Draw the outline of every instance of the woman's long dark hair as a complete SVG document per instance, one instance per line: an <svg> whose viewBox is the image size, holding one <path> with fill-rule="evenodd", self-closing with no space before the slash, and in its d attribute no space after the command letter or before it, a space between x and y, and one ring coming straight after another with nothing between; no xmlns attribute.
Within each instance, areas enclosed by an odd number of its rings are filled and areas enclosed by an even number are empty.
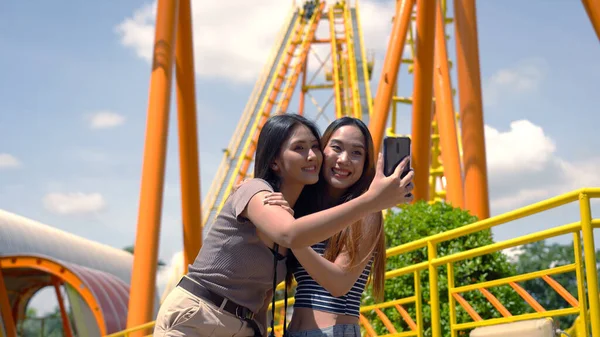
<svg viewBox="0 0 600 337"><path fill-rule="evenodd" d="M330 198L327 193L328 188L326 180L323 175L325 171L321 169L319 180L316 184L308 186L304 188L295 205L294 211L296 216L299 217L323 210L343 203L357 197L365 192L370 185L375 175L375 162L374 148L372 138L367 126L360 119L349 117L342 117L332 122L327 128L321 138L321 147L323 151L327 145L333 133L343 126L355 126L360 130L364 137L366 148L366 156L362 175L358 181L346 190L344 194L337 200Z"/></svg>
<svg viewBox="0 0 600 337"><path fill-rule="evenodd" d="M358 181L348 188L342 196L336 200L331 198L327 193L328 189L327 182L323 175L325 170L321 169L318 183L304 188L294 208L295 216L299 217L323 210L344 203L357 197L367 191L376 173L376 160L372 138L367 126L359 119L348 117L343 117L331 123L324 133L321 139L321 144L323 151L334 132L344 126L354 126L358 128L364 137L366 148L366 156L362 174ZM328 243L323 256L328 260L333 262L338 255L344 250L348 252L351 266L362 262L357 260L358 245L365 240L361 240L363 230L366 226L367 231L366 236L374 235L376 239L373 247L369 247L375 254L372 276L374 295L380 299L383 295L385 264L385 239L381 214L379 216L369 217L369 221L377 221L380 225L372 224L362 226L362 220L346 228L329 239ZM292 254L288 254L288 274L297 266L298 262Z"/></svg>
<svg viewBox="0 0 600 337"><path fill-rule="evenodd" d="M282 145L291 135L293 129L298 125L304 125L309 129L319 142L320 147L320 132L315 124L301 115L291 114L282 114L273 116L268 119L262 128L257 143L254 167L254 177L263 179L269 183L275 191L279 192L281 182L279 177L271 168L272 163L276 160L280 153Z"/></svg>

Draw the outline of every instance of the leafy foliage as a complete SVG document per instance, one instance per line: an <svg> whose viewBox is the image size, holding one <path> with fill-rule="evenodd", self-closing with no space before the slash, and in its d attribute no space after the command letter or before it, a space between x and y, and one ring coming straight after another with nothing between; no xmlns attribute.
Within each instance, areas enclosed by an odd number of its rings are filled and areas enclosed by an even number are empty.
<svg viewBox="0 0 600 337"><path fill-rule="evenodd" d="M132 245L125 247L122 249L132 254L133 256L134 252L134 246ZM158 259L158 264L157 262L158 267L164 267L166 264L160 259Z"/></svg>
<svg viewBox="0 0 600 337"><path fill-rule="evenodd" d="M424 202L418 202L397 212L388 212L385 222L386 243L388 248L397 246L439 233L474 223L478 219L467 212L444 203L429 204ZM454 263L455 287L503 278L515 275L516 271L504 254L497 252ZM491 230L485 230L438 244L437 249L439 257L468 250L493 243ZM414 274L388 279L385 285L385 301L409 297L414 295ZM448 276L446 265L438 268L438 284L441 313L441 327L443 336L450 336L449 323ZM487 289L514 315L525 313L528 308L523 300L508 286ZM483 319L503 317L479 291L469 291L461 295ZM431 320L429 272L425 270L420 272L420 279L424 336L432 336ZM427 261L427 248L422 248L411 252L388 258L387 269L389 271ZM399 333L410 329L395 307L383 310ZM378 334L386 334L390 333L374 312L367 316ZM458 304L456 304L457 323L464 323L473 321L466 311ZM366 292L363 305L373 304L370 286ZM414 321L416 317L414 304L404 306ZM468 331L458 334L466 336Z"/></svg>
<svg viewBox="0 0 600 337"><path fill-rule="evenodd" d="M519 274L529 273L574 263L575 259L574 247L572 243L564 245L556 243L550 244L544 241L540 241L521 246L521 252L518 256L516 264L516 269ZM523 288L547 310L551 310L571 307L571 305L541 278L537 278L523 282ZM561 285L572 295L578 299L577 279L574 271L569 273L557 274L550 276ZM570 328L578 315L570 315L555 318L562 329ZM596 260L600 262L600 251L596 251ZM600 278L600 270L598 272Z"/></svg>
<svg viewBox="0 0 600 337"><path fill-rule="evenodd" d="M49 313L43 317L39 317L36 308L27 308L26 317L23 321L19 322L18 331L18 335L23 336L34 336L57 337L65 336L63 329L62 319L59 308L57 306L53 312ZM72 323L73 320L72 312L68 310L67 314ZM74 329L73 324L72 327Z"/></svg>

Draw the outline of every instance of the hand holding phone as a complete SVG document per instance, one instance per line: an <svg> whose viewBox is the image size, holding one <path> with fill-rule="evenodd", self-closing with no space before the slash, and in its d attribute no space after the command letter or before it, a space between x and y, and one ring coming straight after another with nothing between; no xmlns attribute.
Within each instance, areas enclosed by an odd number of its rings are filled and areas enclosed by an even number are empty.
<svg viewBox="0 0 600 337"><path fill-rule="evenodd" d="M380 153L377 161L376 174L368 189L363 195L371 203L372 211L379 211L412 202L415 198L411 193L414 187L412 180L414 175L409 163L410 153L410 139L388 138L384 140L384 152Z"/></svg>
<svg viewBox="0 0 600 337"><path fill-rule="evenodd" d="M390 176L396 168L405 157L410 157L411 153L411 139L408 137L386 137L383 144L384 160L384 173L386 176ZM402 178L411 171L410 163L410 159L403 171L401 177Z"/></svg>

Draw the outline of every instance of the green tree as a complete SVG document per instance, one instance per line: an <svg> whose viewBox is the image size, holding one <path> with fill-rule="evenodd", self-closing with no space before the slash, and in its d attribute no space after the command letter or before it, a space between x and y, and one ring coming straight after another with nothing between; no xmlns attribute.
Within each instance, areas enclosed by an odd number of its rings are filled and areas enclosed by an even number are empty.
<svg viewBox="0 0 600 337"><path fill-rule="evenodd" d="M134 246L132 245L125 247L122 249L132 254L134 254ZM160 258L158 261L158 266L161 267L162 267L166 265Z"/></svg>
<svg viewBox="0 0 600 337"><path fill-rule="evenodd" d="M444 203L429 204L424 202L418 202L397 212L389 212L385 220L386 243L388 248L408 243L426 237L470 224L478 220L467 212ZM455 287L498 279L515 275L515 269L508 261L504 254L498 252L455 263L454 262ZM493 243L491 231L487 230L461 237L439 244L437 248L438 256L443 256L464 251ZM385 286L385 301L409 297L414 295L414 276L412 274L387 280ZM439 299L441 311L442 336L449 336L449 309L447 271L446 265L438 268L439 278ZM522 299L508 286L488 288L513 315L524 313L527 307ZM484 320L502 316L479 291L471 291L461 294L464 298ZM420 275L424 336L431 336L431 310L429 304L430 298L429 273L426 269ZM389 258L386 267L389 271L427 261L427 249L424 248ZM390 318L398 332L410 330L396 309L392 307L384 310L385 314ZM385 334L389 333L375 314L371 313L369 318L378 334ZM457 323L463 323L473 321L465 310L457 304ZM370 286L364 297L363 305L373 304ZM414 320L416 316L414 304L404 306Z"/></svg>
<svg viewBox="0 0 600 337"><path fill-rule="evenodd" d="M53 311L43 316L38 316L37 310L34 308L27 308L25 319L19 323L18 332L19 336L33 336L56 337L64 336L62 318L59 307L57 305ZM71 322L73 321L71 310L67 310L67 314ZM73 329L75 328L71 325Z"/></svg>
<svg viewBox="0 0 600 337"><path fill-rule="evenodd" d="M528 273L571 264L575 261L574 247L572 243L563 245L557 243L549 244L544 240L521 246L521 253L517 256L516 269L519 274ZM523 288L530 294L547 310L551 310L571 307L572 306L548 284L541 277L523 282ZM570 273L557 274L550 276L568 291L573 297L578 298L577 280L575 272L568 272ZM563 329L570 328L578 315L569 315L555 318ZM600 251L596 251L596 260L600 262Z"/></svg>

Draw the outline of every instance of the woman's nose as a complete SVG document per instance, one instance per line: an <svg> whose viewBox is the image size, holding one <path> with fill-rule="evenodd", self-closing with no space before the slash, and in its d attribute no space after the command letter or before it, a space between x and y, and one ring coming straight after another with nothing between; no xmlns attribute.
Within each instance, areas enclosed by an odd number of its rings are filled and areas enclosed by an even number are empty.
<svg viewBox="0 0 600 337"><path fill-rule="evenodd" d="M339 154L338 159L339 162L346 162L348 160L348 156L346 152L343 152Z"/></svg>

